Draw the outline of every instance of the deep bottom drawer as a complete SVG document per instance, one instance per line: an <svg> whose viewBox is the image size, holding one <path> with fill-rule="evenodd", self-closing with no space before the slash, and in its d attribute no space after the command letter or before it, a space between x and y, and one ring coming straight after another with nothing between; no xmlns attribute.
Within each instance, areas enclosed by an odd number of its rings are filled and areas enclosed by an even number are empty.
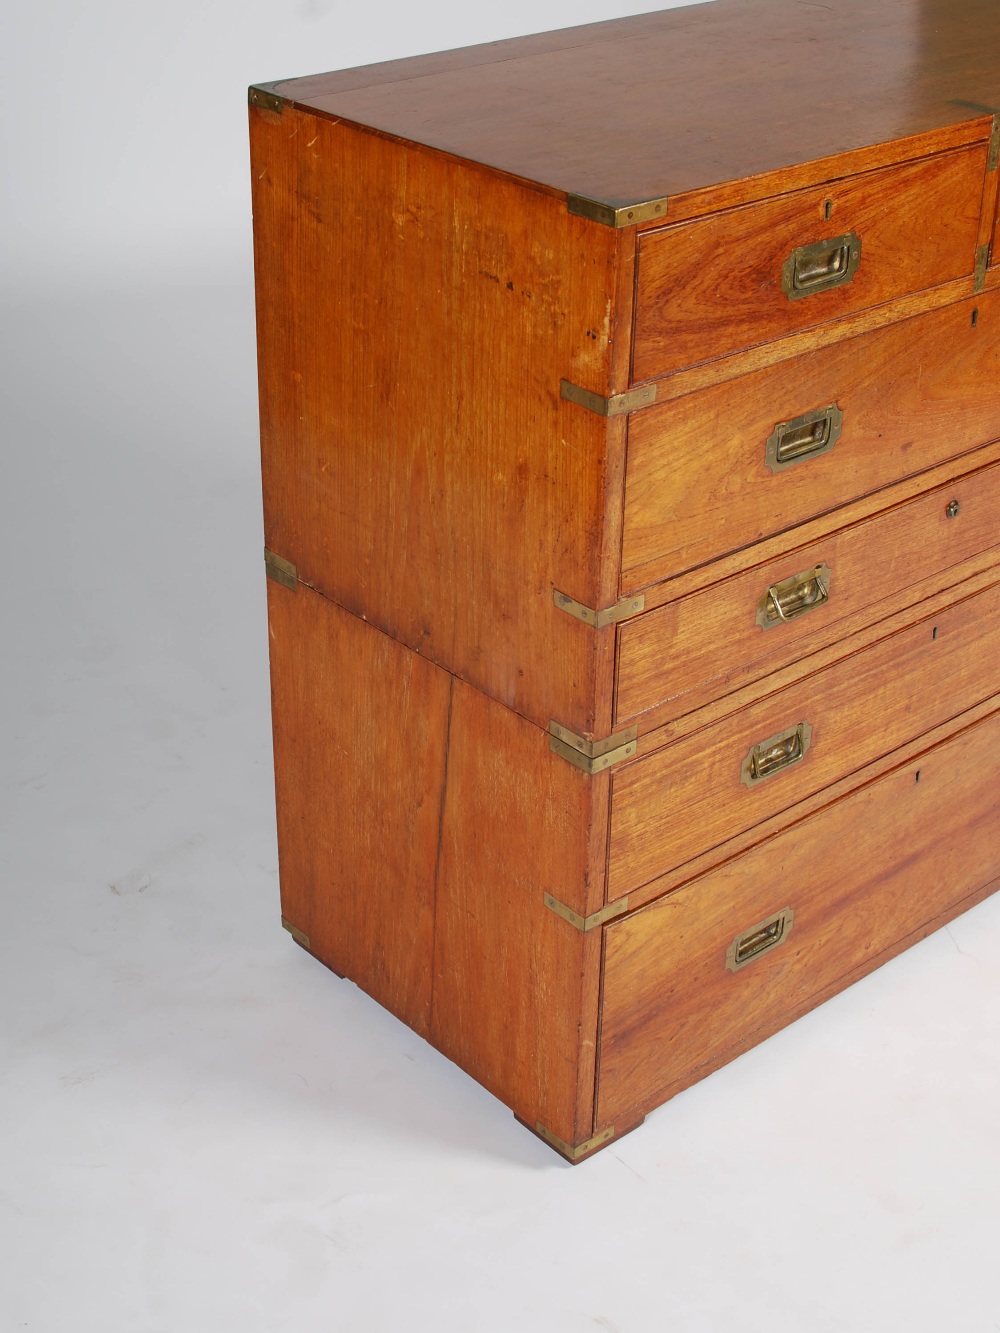
<svg viewBox="0 0 1000 1333"><path fill-rule="evenodd" d="M989 891L1000 877L1000 713L995 713L926 753L639 912L607 927L600 1055L599 1124L628 1123L840 989Z"/></svg>

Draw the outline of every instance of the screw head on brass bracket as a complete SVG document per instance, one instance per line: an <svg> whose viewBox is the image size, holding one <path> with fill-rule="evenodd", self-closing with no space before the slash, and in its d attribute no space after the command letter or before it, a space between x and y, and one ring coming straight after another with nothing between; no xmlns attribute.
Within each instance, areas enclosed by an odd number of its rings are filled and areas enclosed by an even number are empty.
<svg viewBox="0 0 1000 1333"><path fill-rule="evenodd" d="M258 85L249 87L248 94L248 100L249 104L281 115L288 104L287 100L277 95L266 85Z"/></svg>

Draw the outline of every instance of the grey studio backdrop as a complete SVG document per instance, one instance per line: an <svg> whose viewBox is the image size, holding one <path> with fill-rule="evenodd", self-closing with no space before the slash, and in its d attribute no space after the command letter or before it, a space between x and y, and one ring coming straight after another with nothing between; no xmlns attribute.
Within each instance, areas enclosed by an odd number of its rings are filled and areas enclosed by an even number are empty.
<svg viewBox="0 0 1000 1333"><path fill-rule="evenodd" d="M8 3L2 12L2 454L0 968L0 1333L387 1333L429 1329L460 1333L735 1333L1000 1330L1000 902L989 902L650 1117L642 1131L573 1170L515 1123L507 1109L374 1004L296 949L278 923L257 450L245 91L248 83L635 13L611 0L540 0L493 6L316 0Z"/></svg>

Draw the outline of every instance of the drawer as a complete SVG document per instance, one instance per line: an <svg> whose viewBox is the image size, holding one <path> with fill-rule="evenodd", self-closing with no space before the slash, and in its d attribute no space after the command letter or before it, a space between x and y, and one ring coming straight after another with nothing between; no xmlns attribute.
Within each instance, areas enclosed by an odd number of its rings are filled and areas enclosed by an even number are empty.
<svg viewBox="0 0 1000 1333"><path fill-rule="evenodd" d="M600 1124L629 1119L630 1113L652 1107L805 1011L984 894L1000 875L1000 715L994 715L643 910L606 928L600 1063Z"/></svg>
<svg viewBox="0 0 1000 1333"><path fill-rule="evenodd" d="M623 592L632 592L779 533L1000 437L1000 292L991 292L634 414L629 421L623 542ZM823 442L823 423L794 424L835 407L840 416L840 437Z"/></svg>
<svg viewBox="0 0 1000 1333"><path fill-rule="evenodd" d="M791 334L974 273L987 157L986 145L977 145L792 193L642 235L639 244L632 382L641 382Z"/></svg>
<svg viewBox="0 0 1000 1333"><path fill-rule="evenodd" d="M608 899L613 901L673 870L940 725L1000 691L1000 584L995 584L829 667L774 693L737 713L613 772ZM761 774L754 778L746 770L753 754Z"/></svg>
<svg viewBox="0 0 1000 1333"><path fill-rule="evenodd" d="M619 630L616 707L616 726L655 709L644 729L666 722L759 679L877 619L881 602L913 587L913 602L920 598L916 586L1000 544L1000 462L950 482L911 501L625 623Z"/></svg>

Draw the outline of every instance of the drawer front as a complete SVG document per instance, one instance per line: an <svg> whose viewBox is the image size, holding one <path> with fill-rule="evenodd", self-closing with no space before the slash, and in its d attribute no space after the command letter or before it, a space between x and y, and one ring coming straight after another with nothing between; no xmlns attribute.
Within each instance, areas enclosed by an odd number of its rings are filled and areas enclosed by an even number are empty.
<svg viewBox="0 0 1000 1333"><path fill-rule="evenodd" d="M648 726L661 724L754 681L836 641L841 636L875 619L881 601L1000 545L1000 463L996 463L810 545L659 608L623 625L619 632L616 725L655 709Z"/></svg>
<svg viewBox="0 0 1000 1333"><path fill-rule="evenodd" d="M902 943L949 915L1000 877L1000 715L993 716L634 915L607 927L600 1062L600 1125L652 1107L871 968Z"/></svg>
<svg viewBox="0 0 1000 1333"><path fill-rule="evenodd" d="M613 773L608 899L617 899L836 782L1000 691L1000 583L860 652ZM752 755L762 776L747 774ZM798 727L808 728L797 737L790 734Z"/></svg>
<svg viewBox="0 0 1000 1333"><path fill-rule="evenodd" d="M1000 437L1000 292L992 292L633 415L629 424L623 545L623 592L633 591L748 546ZM776 428L836 405L842 416L839 438L823 452L808 453L809 428L799 430L808 448L795 463L777 465ZM794 454L796 434L791 428L782 436Z"/></svg>
<svg viewBox="0 0 1000 1333"><path fill-rule="evenodd" d="M638 383L775 339L974 273L987 155L986 146L979 145L794 193L643 235L640 239L632 379Z"/></svg>

